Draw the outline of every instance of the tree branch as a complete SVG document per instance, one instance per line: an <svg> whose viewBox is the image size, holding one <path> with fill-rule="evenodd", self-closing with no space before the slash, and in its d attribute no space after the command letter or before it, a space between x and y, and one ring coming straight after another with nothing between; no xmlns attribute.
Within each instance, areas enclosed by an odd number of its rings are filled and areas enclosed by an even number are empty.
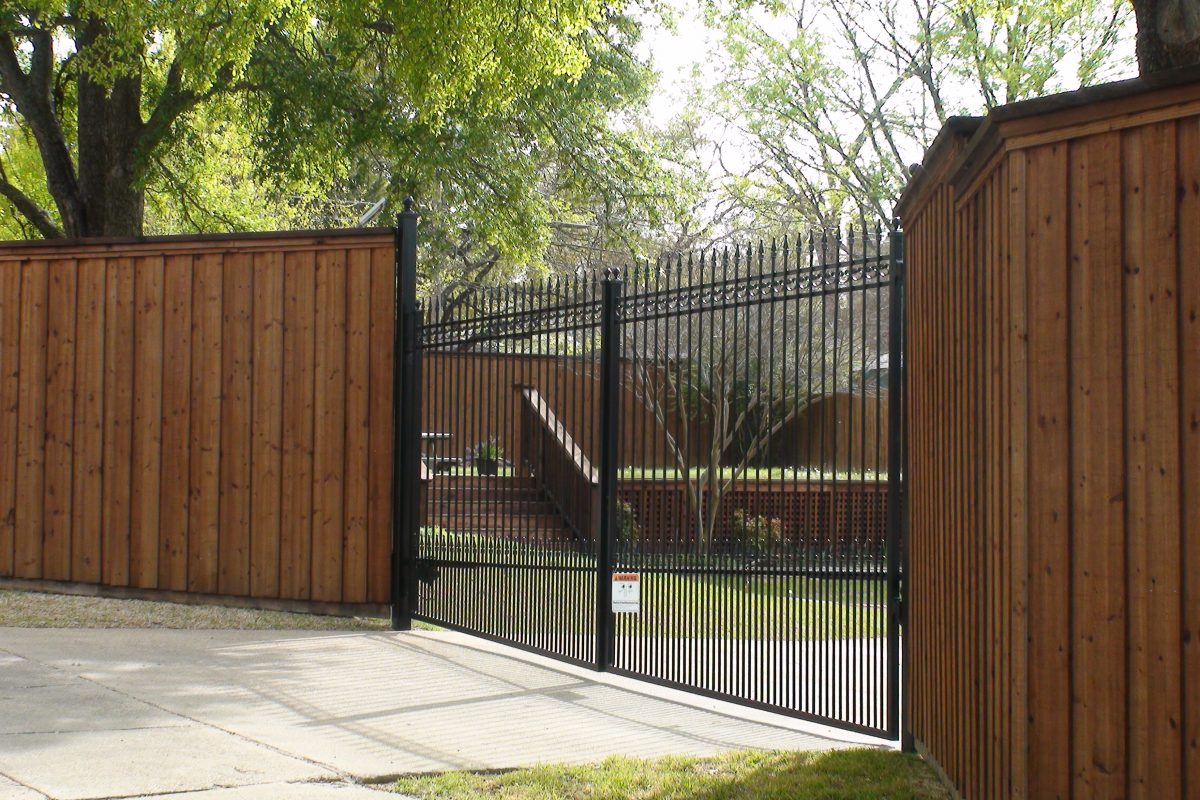
<svg viewBox="0 0 1200 800"><path fill-rule="evenodd" d="M197 92L183 88L181 63L177 59L170 65L163 89L149 118L141 125L133 151L135 168L140 170L150 163L158 147L168 135L173 124L183 115L200 104L224 92L236 89L232 82L234 65L226 63L219 70L209 91Z"/></svg>
<svg viewBox="0 0 1200 800"><path fill-rule="evenodd" d="M30 37L33 48L30 74L26 74L21 67L12 35L6 31L0 34L0 87L12 100L18 112L26 121L38 145L47 179L47 186L57 206L66 232L70 234L82 234L85 229L75 170L61 125L55 113L52 96L53 40L48 33Z"/></svg>
<svg viewBox="0 0 1200 800"><path fill-rule="evenodd" d="M7 199L17 211L29 221L45 239L63 238L63 233L44 210L16 186L9 181L2 163L0 163L0 195Z"/></svg>

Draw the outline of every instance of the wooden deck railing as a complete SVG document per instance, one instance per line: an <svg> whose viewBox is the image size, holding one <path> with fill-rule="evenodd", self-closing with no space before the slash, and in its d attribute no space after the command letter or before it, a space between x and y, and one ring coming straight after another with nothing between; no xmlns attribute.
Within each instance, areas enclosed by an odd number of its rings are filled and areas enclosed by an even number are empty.
<svg viewBox="0 0 1200 800"><path fill-rule="evenodd" d="M520 410L520 426L521 452L525 465L575 534L584 542L590 542L598 528L599 498L599 473L538 391L530 386L516 385L521 397Z"/></svg>

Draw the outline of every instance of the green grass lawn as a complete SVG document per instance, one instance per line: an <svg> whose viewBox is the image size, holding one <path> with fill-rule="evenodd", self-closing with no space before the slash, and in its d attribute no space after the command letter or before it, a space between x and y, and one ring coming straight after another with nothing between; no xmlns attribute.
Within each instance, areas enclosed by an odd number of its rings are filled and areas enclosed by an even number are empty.
<svg viewBox="0 0 1200 800"><path fill-rule="evenodd" d="M795 576L782 577L693 574L687 575L642 571L641 613L619 622L623 635L679 638L777 639L796 641L879 637L886 633L885 584L881 581L852 581ZM506 566L442 567L435 585L421 587L422 609L448 622L494 630L535 630L546 633L589 635L593 630L595 579L592 565L575 556L576 570L523 569Z"/></svg>
<svg viewBox="0 0 1200 800"><path fill-rule="evenodd" d="M648 760L612 757L598 764L581 766L547 765L496 774L456 772L400 779L391 789L424 800L475 800L485 798L502 800L809 800L945 800L949 797L928 766L914 756L890 751L857 749L816 753L768 752L741 752L710 758L667 758Z"/></svg>

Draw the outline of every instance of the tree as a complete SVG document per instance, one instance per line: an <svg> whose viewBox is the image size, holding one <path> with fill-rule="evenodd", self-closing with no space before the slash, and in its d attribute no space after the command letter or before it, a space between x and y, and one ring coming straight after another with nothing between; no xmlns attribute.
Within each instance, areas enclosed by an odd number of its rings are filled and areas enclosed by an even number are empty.
<svg viewBox="0 0 1200 800"><path fill-rule="evenodd" d="M1130 33L1125 0L1073 0L1042 4L1027 0L910 0L902 5L884 0L787 0L773 7L778 13L745 13L735 6L720 14L728 65L721 76L715 110L747 141L749 156L728 168L724 187L757 218L777 227L813 225L829 228L858 217L885 218L910 175L910 169L950 115L982 112L995 105L1108 79L1125 68L1122 44Z"/></svg>
<svg viewBox="0 0 1200 800"><path fill-rule="evenodd" d="M833 392L862 392L865 368L878 366L887 352L888 290L877 285L877 266L887 259L883 231L861 228L841 236L772 242L769 248L736 247L658 263L657 268L628 276L631 305L624 328L624 357L629 361L633 394L654 416L677 474L684 479L692 529L689 537L700 555L710 554L715 546L726 495L749 470L771 463L774 437L819 398ZM637 296L665 288L669 297L653 300L654 308L670 306L673 313L639 316ZM827 464L792 464L797 471L826 470ZM671 297L670 288L685 290Z"/></svg>
<svg viewBox="0 0 1200 800"><path fill-rule="evenodd" d="M17 183L6 167L0 174L0 193L24 222L44 236L133 235L144 229L147 184L162 177L157 170L184 143L205 109L220 109L225 121L244 121L258 176L270 176L284 183L344 172L347 158L365 142L391 137L429 144L456 138L455 120L493 118L556 81L576 80L589 64L584 38L604 10L600 0L469 1L452 4L371 0L246 0L232 4L217 0L165 4L156 0L30 0L0 5L0 124L9 135L25 135L37 148L40 181Z"/></svg>
<svg viewBox="0 0 1200 800"><path fill-rule="evenodd" d="M1200 4L1193 0L1136 0L1133 4L1137 23L1137 55L1140 74L1146 75L1175 68L1200 64Z"/></svg>

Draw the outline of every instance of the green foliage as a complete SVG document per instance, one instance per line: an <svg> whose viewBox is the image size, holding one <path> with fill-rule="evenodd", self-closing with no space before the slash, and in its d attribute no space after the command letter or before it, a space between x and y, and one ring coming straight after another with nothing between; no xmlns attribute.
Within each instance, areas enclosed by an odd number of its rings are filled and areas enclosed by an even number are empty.
<svg viewBox="0 0 1200 800"><path fill-rule="evenodd" d="M41 164L37 146L28 131L18 124L3 124L4 110L0 110L0 177L13 184L42 208L52 207L53 202L41 173ZM9 203L0 197L0 239L32 239L39 238L38 230Z"/></svg>
<svg viewBox="0 0 1200 800"><path fill-rule="evenodd" d="M80 83L86 78L114 93L122 80L136 79L140 90L141 132L120 145L130 152L133 185L146 191L145 231L153 233L348 224L384 194L394 202L412 193L425 216L427 290L437 292L478 282L499 282L536 270L558 222L575 223L596 231L592 247L616 242L622 225L655 226L674 214L681 184L661 160L669 141L638 123L654 75L636 52L641 28L633 8L596 0L469 0L448 5L407 0L250 0L236 4L205 0L186 4L139 0L28 1L0 3L0 21L15 34L8 43L28 72L35 42L53 66L54 111L63 144L76 162ZM61 198L51 196L28 116L0 91L0 158L7 180L62 226ZM14 205L0 197L0 232L28 237L36 231Z"/></svg>
<svg viewBox="0 0 1200 800"><path fill-rule="evenodd" d="M323 182L317 179L289 181L277 180L258 174L251 155L252 147L247 129L229 121L231 114L215 105L193 111L191 123L180 132L178 145L157 157L146 184L146 212L145 233L152 234L191 232L274 230L309 226L323 201Z"/></svg>
<svg viewBox="0 0 1200 800"><path fill-rule="evenodd" d="M493 438L477 443L471 450L471 456L474 463L478 464L481 462L498 462L503 458L504 452L497 439Z"/></svg>
<svg viewBox="0 0 1200 800"><path fill-rule="evenodd" d="M1132 70L1132 14L1126 0L919 0L898 6L887 0L776 0L750 12L740 0L713 2L711 18L723 31L727 62L710 105L723 119L745 132L750 148L745 168L729 170L724 188L757 226L775 229L807 224L830 228L857 218L888 218L909 173L944 122L954 114L980 114L995 105L1111 79Z"/></svg>
<svg viewBox="0 0 1200 800"><path fill-rule="evenodd" d="M616 537L621 552L626 553L636 552L639 548L641 543L642 530L637 517L636 511L628 501L617 500L617 520Z"/></svg>
<svg viewBox="0 0 1200 800"><path fill-rule="evenodd" d="M784 542L783 521L778 518L770 518L760 515L751 515L743 509L736 509L733 514L730 529L732 539L739 547L764 555L769 554L777 550Z"/></svg>
<svg viewBox="0 0 1200 800"><path fill-rule="evenodd" d="M948 56L950 71L965 85L974 87L986 108L1049 93L1113 79L1131 65L1114 56L1123 35L1128 36L1132 7L1124 0L1055 0L1051 2L1030 2L1026 0L953 0L947 3L932 32L931 45Z"/></svg>

